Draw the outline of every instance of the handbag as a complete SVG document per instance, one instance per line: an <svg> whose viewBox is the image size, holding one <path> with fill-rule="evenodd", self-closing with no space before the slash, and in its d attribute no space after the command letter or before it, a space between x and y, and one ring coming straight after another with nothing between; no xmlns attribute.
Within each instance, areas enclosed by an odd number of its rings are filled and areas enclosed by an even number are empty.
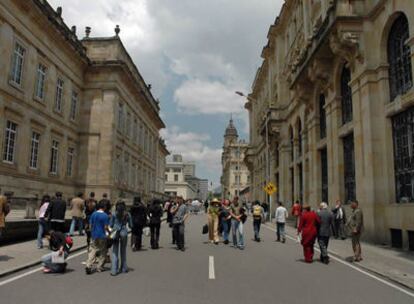
<svg viewBox="0 0 414 304"><path fill-rule="evenodd" d="M110 233L108 238L113 241L119 239L119 230L113 229L115 230L110 231L112 232Z"/></svg>
<svg viewBox="0 0 414 304"><path fill-rule="evenodd" d="M207 234L208 232L208 224L205 224L202 228L202 234Z"/></svg>

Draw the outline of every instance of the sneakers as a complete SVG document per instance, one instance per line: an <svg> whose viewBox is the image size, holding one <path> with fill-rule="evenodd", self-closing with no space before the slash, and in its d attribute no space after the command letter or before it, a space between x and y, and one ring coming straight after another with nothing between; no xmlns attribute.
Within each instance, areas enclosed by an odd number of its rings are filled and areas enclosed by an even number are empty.
<svg viewBox="0 0 414 304"><path fill-rule="evenodd" d="M226 245L230 244L229 243L228 239L227 241L226 239L223 243Z"/></svg>

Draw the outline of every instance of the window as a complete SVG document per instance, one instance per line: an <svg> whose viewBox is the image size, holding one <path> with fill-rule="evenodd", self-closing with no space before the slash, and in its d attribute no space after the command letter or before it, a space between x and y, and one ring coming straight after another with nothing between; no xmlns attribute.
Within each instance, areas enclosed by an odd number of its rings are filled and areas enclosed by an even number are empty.
<svg viewBox="0 0 414 304"><path fill-rule="evenodd" d="M294 159L294 141L293 130L290 126L289 132L290 140L290 151L291 149L290 154L291 160L293 163Z"/></svg>
<svg viewBox="0 0 414 304"><path fill-rule="evenodd" d="M355 172L355 168L354 145L354 140L353 133L343 138L344 160L344 172L345 194L345 202L350 202L356 199L356 193Z"/></svg>
<svg viewBox="0 0 414 304"><path fill-rule="evenodd" d="M45 91L44 89L45 89L46 72L46 68L44 65L40 64L39 63L37 70L36 84L35 91L35 97L37 97L39 99L43 100Z"/></svg>
<svg viewBox="0 0 414 304"><path fill-rule="evenodd" d="M11 121L7 121L5 136L4 149L3 157L3 161L10 163L14 163L15 157L15 152L17 136L17 124Z"/></svg>
<svg viewBox="0 0 414 304"><path fill-rule="evenodd" d="M396 183L396 198L397 202L414 202L414 107L413 107L397 115L392 118L393 131L394 151L395 185Z"/></svg>
<svg viewBox="0 0 414 304"><path fill-rule="evenodd" d="M302 164L299 164L298 167L299 188L299 198L302 203L303 201L303 168Z"/></svg>
<svg viewBox="0 0 414 304"><path fill-rule="evenodd" d="M15 83L16 84L21 85L22 83L23 65L24 61L25 49L18 43L16 43L13 55L12 63L11 76L11 81Z"/></svg>
<svg viewBox="0 0 414 304"><path fill-rule="evenodd" d="M132 138L134 143L138 143L138 137L137 139L138 130L137 119L134 119L133 129L133 133Z"/></svg>
<svg viewBox="0 0 414 304"><path fill-rule="evenodd" d="M406 93L413 85L412 77L411 54L410 47L407 42L410 36L409 33L409 26L408 21L405 15L401 13L401 16L396 19L390 30L388 41L388 55L389 71L390 93L391 102L399 95Z"/></svg>
<svg viewBox="0 0 414 304"><path fill-rule="evenodd" d="M328 202L328 193L329 195L328 188L328 168L327 149L325 148L320 151L321 171L321 181L322 201L324 202Z"/></svg>
<svg viewBox="0 0 414 304"><path fill-rule="evenodd" d="M58 172L58 165L59 147L59 142L55 140L52 140L51 154L50 165L50 173L53 174L57 174Z"/></svg>
<svg viewBox="0 0 414 304"><path fill-rule="evenodd" d="M165 181L168 181L168 176L169 175L165 174Z"/></svg>
<svg viewBox="0 0 414 304"><path fill-rule="evenodd" d="M76 118L77 109L78 99L78 93L74 91L72 93L71 103L70 114L70 118L71 120L75 120Z"/></svg>
<svg viewBox="0 0 414 304"><path fill-rule="evenodd" d="M129 154L126 152L125 151L124 158L124 174L125 178L124 182L127 184L128 183L129 175Z"/></svg>
<svg viewBox="0 0 414 304"><path fill-rule="evenodd" d="M68 149L67 160L67 176L70 177L72 176L73 171L74 153L74 149L73 147L69 147Z"/></svg>
<svg viewBox="0 0 414 304"><path fill-rule="evenodd" d="M181 173L181 169L179 168L173 168L173 172L176 173Z"/></svg>
<svg viewBox="0 0 414 304"><path fill-rule="evenodd" d="M174 174L174 181L177 182L179 181L179 177L178 174Z"/></svg>
<svg viewBox="0 0 414 304"><path fill-rule="evenodd" d="M302 155L302 129L301 122L299 119L298 124L298 156L301 157Z"/></svg>
<svg viewBox="0 0 414 304"><path fill-rule="evenodd" d="M279 154L279 145L277 142L275 150L275 164L278 169L280 161Z"/></svg>
<svg viewBox="0 0 414 304"><path fill-rule="evenodd" d="M29 167L31 169L37 169L38 167L38 156L40 141L40 134L36 132L32 132L31 143Z"/></svg>
<svg viewBox="0 0 414 304"><path fill-rule="evenodd" d="M290 170L291 187L291 200L293 203L295 194L294 191L295 187L294 186L294 170L292 167Z"/></svg>
<svg viewBox="0 0 414 304"><path fill-rule="evenodd" d="M352 90L350 86L349 87L349 83L351 79L351 74L350 70L346 67L344 67L342 71L341 80L341 94L342 116L342 123L345 124L352 121L353 117L352 100Z"/></svg>
<svg viewBox="0 0 414 304"><path fill-rule="evenodd" d="M63 95L64 81L60 78L58 78L57 83L56 89L55 104L55 111L60 112L58 113L62 112L63 104Z"/></svg>
<svg viewBox="0 0 414 304"><path fill-rule="evenodd" d="M131 136L131 114L129 113L127 113L126 124L126 136L129 137Z"/></svg>
<svg viewBox="0 0 414 304"><path fill-rule="evenodd" d="M118 107L118 123L117 127L118 131L123 132L124 115L124 113L123 104L119 104Z"/></svg>
<svg viewBox="0 0 414 304"><path fill-rule="evenodd" d="M323 94L321 94L319 98L319 122L320 124L319 128L320 134L320 139L326 138L326 120L325 101L325 95Z"/></svg>

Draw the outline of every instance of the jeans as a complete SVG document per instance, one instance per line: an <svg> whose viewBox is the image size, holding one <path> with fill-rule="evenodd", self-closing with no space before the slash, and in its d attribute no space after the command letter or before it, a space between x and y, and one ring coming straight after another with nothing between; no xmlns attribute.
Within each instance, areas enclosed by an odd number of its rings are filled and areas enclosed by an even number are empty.
<svg viewBox="0 0 414 304"><path fill-rule="evenodd" d="M40 218L38 222L38 226L37 243L37 247L39 248L43 248L43 236L47 229L47 223L45 219L44 218Z"/></svg>
<svg viewBox="0 0 414 304"><path fill-rule="evenodd" d="M43 256L42 255L41 261L43 266L48 268L53 272L62 272L64 268L64 264L60 264L52 263L52 255L56 253L52 252ZM65 260L68 256L68 253L65 251L64 250L64 254Z"/></svg>
<svg viewBox="0 0 414 304"><path fill-rule="evenodd" d="M127 239L127 235L122 235L118 239L114 241L112 249L112 257L111 274L115 275L119 273L120 272L126 272L128 271L126 255Z"/></svg>
<svg viewBox="0 0 414 304"><path fill-rule="evenodd" d="M184 249L185 244L184 233L184 227L185 229L184 223L180 223L182 224L173 224L173 229L177 246L178 249Z"/></svg>
<svg viewBox="0 0 414 304"><path fill-rule="evenodd" d="M243 223L234 219L231 220L232 230L232 239L234 247L244 248L244 244L243 227Z"/></svg>
<svg viewBox="0 0 414 304"><path fill-rule="evenodd" d="M320 259L323 263L324 262L329 260L328 252L329 236L318 236L318 241L320 249Z"/></svg>
<svg viewBox="0 0 414 304"><path fill-rule="evenodd" d="M83 218L79 217L72 217L71 225L70 228L69 233L72 237L74 234L76 226L78 227L79 235L83 235Z"/></svg>
<svg viewBox="0 0 414 304"><path fill-rule="evenodd" d="M230 224L230 221L226 220L223 219L222 222L223 235L223 239L224 241L228 241L229 239Z"/></svg>
<svg viewBox="0 0 414 304"><path fill-rule="evenodd" d="M260 230L261 224L261 220L260 218L258 219L253 219L254 236L254 237L256 241L260 239Z"/></svg>
<svg viewBox="0 0 414 304"><path fill-rule="evenodd" d="M156 224L150 224L151 240L151 247L152 249L156 249L159 248L159 244L160 228L160 223Z"/></svg>
<svg viewBox="0 0 414 304"><path fill-rule="evenodd" d="M276 231L277 237L277 241L280 241L282 239L284 242L285 240L285 223L276 222L277 226L277 233Z"/></svg>

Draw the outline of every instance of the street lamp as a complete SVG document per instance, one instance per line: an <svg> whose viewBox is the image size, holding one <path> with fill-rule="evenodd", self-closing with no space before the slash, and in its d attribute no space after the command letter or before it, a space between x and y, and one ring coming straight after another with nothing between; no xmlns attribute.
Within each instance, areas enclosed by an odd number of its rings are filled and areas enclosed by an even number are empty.
<svg viewBox="0 0 414 304"><path fill-rule="evenodd" d="M266 136L266 183L267 185L270 181L270 156L269 139L268 128L269 116L267 111L266 116L265 128ZM272 216L272 196L266 193L268 199L269 209L269 218L271 222ZM240 95L238 96L244 97L249 101L257 101L250 96L246 96L243 92L239 91L236 91L235 94Z"/></svg>

